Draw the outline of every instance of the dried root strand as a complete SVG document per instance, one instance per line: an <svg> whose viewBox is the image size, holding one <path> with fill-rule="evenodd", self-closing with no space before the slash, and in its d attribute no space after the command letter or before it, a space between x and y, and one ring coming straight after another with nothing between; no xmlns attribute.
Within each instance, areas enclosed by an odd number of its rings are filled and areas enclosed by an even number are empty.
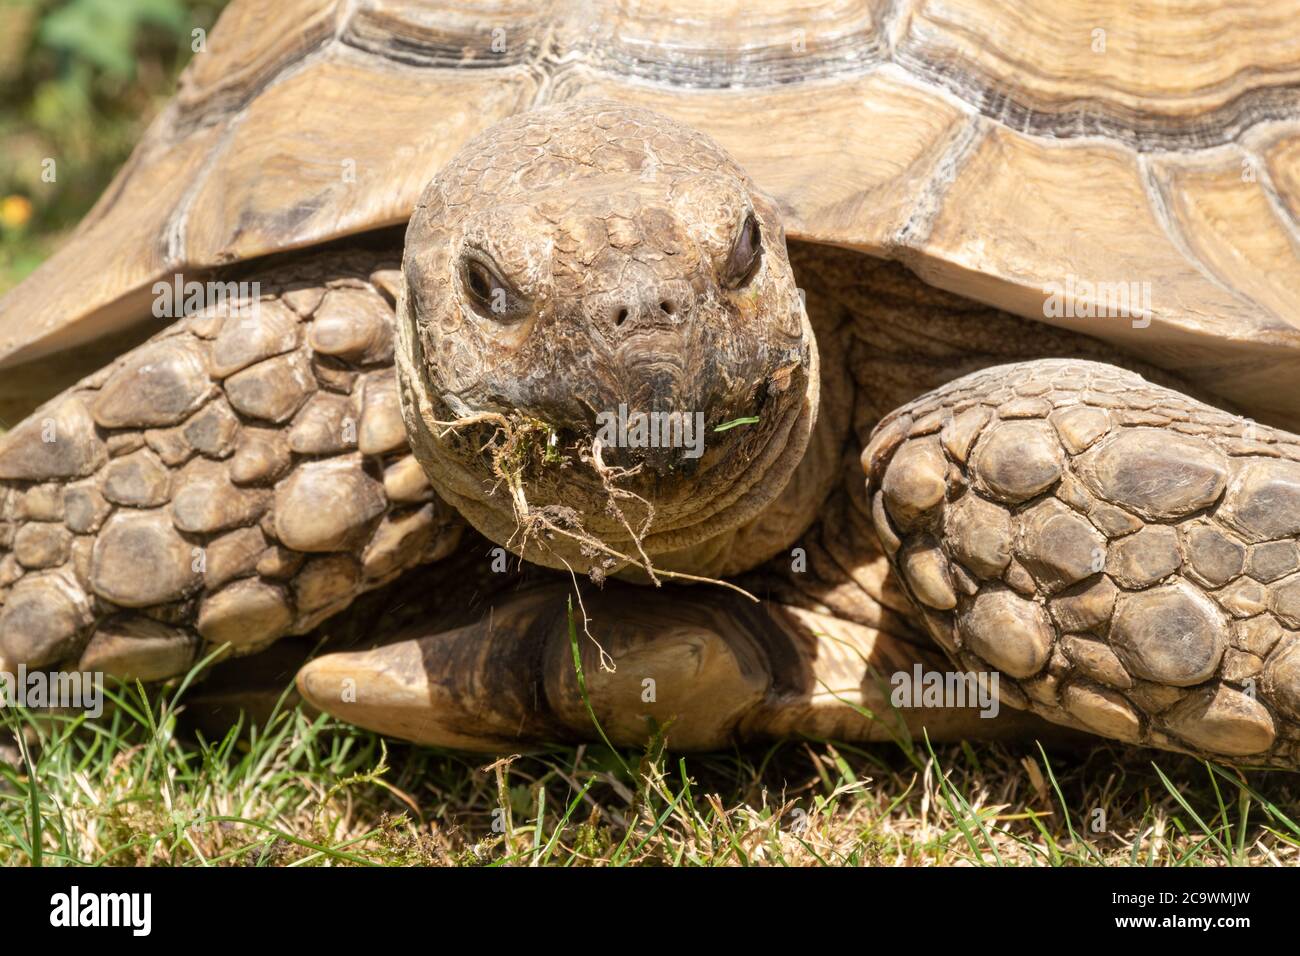
<svg viewBox="0 0 1300 956"><path fill-rule="evenodd" d="M638 474L640 466L630 469L604 464L600 440L595 438L589 453L582 454L582 460L594 469L607 496L606 511L622 525L635 546L636 556L623 553L588 532L583 525L581 515L572 508L553 505L531 507L524 489L524 473L527 467L531 436L543 431L549 438L551 430L544 422L526 418L512 419L500 413L487 412L435 424L443 428L440 437L477 425L492 424L497 426L478 451L490 451L492 473L509 491L517 530L507 543L511 548L517 544L521 559L530 543L537 542L542 549L555 554L546 542L549 536L564 537L577 543L581 554L591 557L603 555L606 561L593 563L588 573L597 584L603 581L606 571L620 564L641 568L657 588L664 579L712 584L729 589L758 604L758 598L743 588L721 579L656 568L642 544L653 523L655 513L653 505L643 497L619 486L617 482ZM646 516L638 528L633 528L619 501L636 501L646 510ZM572 574L574 569L563 557L556 554Z"/></svg>
<svg viewBox="0 0 1300 956"><path fill-rule="evenodd" d="M636 474L640 469L640 465L632 470L607 466L603 461L601 440L597 437L593 442L591 452L591 462L608 496L607 511L621 523L634 543L643 561L642 565L654 585L660 587L661 583L655 574L653 564L643 548L642 539L652 526L655 512L653 505L643 497L616 486L614 481ZM646 510L646 517L639 532L633 530L624 513L617 503L620 498L640 502Z"/></svg>

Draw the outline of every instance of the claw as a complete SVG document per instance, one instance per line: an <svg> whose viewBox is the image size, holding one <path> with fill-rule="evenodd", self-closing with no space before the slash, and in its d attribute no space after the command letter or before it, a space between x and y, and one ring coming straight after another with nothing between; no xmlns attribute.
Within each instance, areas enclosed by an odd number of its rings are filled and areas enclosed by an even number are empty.
<svg viewBox="0 0 1300 956"><path fill-rule="evenodd" d="M489 621L423 637L402 640L370 650L327 654L306 664L298 673L296 683L302 697L317 708L346 721L383 734L427 745L486 752L508 751L546 737L537 678L528 669L529 635L500 627L501 621Z"/></svg>

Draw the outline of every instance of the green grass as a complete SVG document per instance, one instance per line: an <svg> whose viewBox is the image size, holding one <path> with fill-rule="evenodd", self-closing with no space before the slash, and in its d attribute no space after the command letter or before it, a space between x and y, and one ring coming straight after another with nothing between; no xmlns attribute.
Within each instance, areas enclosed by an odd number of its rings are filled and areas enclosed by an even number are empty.
<svg viewBox="0 0 1300 956"><path fill-rule="evenodd" d="M519 865L1102 865L1295 865L1300 859L1296 775L1281 773L1243 774L1196 760L1108 745L1082 752L1047 753L1034 745L853 745L803 740L710 755L673 755L656 736L641 750L614 751L600 744L497 759L397 744L295 707L283 708L261 728L238 726L217 741L186 730L185 691L120 687L109 692L115 704L99 719L38 716L13 707L1 713L20 744L0 771L0 863L15 865Z"/></svg>

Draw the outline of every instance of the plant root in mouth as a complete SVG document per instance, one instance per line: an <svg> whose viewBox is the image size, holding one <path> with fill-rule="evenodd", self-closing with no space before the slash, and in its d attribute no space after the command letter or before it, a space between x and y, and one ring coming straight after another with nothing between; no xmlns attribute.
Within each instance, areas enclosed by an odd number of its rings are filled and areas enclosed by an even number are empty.
<svg viewBox="0 0 1300 956"><path fill-rule="evenodd" d="M550 425L535 418L487 411L451 421L437 421L442 437L465 428L486 425L495 426L477 452L489 456L492 473L498 481L492 492L504 487L510 497L516 528L506 545L523 557L531 544L560 557L546 542L556 535L577 543L580 553L590 561L587 573L592 582L601 585L609 573L627 565L641 569L656 587L662 587L662 579L711 584L732 590L757 603L758 598L742 587L721 579L656 568L642 543L653 525L655 510L651 502L618 483L639 473L641 466L626 468L604 464L601 443L596 437L588 448L577 449L576 461L594 471L606 495L606 513L623 527L634 545L635 555L622 552L586 530L581 512L571 507L557 504L531 505L525 490L525 474L533 466L562 466L572 460L565 452L556 450L556 432ZM635 502L645 509L645 518L634 528L620 503Z"/></svg>

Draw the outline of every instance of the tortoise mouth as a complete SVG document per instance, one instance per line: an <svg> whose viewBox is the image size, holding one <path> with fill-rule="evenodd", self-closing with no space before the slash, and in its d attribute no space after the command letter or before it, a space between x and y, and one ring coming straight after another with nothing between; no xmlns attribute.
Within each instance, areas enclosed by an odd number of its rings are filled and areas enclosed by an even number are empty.
<svg viewBox="0 0 1300 956"><path fill-rule="evenodd" d="M461 417L488 419L481 424L494 428L500 425L496 415L533 427L543 445L539 465L589 462L619 471L622 480L637 493L664 500L691 493L690 480L708 480L713 473L743 466L736 463L757 459L763 446L780 427L781 418L791 399L790 363L779 363L752 383L742 383L711 368L703 374L682 358L680 347L669 359L638 352L636 361L618 367L605 383L574 382L566 392L548 389L533 397L498 395ZM480 455L491 458L491 436L481 436ZM807 357L799 356L795 365L805 367Z"/></svg>

